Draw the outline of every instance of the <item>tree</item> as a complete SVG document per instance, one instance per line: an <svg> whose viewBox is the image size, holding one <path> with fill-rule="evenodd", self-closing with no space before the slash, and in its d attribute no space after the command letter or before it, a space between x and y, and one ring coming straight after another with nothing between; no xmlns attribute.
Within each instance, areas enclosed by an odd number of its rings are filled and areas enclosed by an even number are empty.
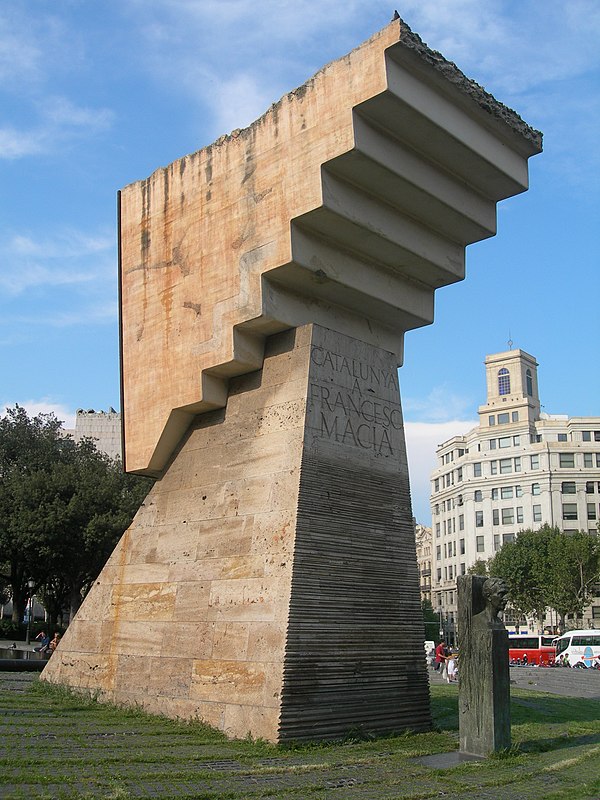
<svg viewBox="0 0 600 800"><path fill-rule="evenodd" d="M0 420L0 550L1 556L0 575L11 587L14 622L23 618L27 596L27 580L33 577L36 591L43 597L54 622L67 603L75 612L84 594L98 574L119 537L128 526L151 484L151 480L123 474L119 464L97 450L89 439L77 443L61 434L59 421L52 415L40 415L30 420L23 408L17 406Z"/></svg>
<svg viewBox="0 0 600 800"><path fill-rule="evenodd" d="M560 534L550 541L548 551L548 569L551 576L551 583L549 587L549 603L559 615L561 629L565 630L565 618L567 614L582 615L584 609L593 599L592 587L600 578L600 541L597 535L581 531L570 534Z"/></svg>
<svg viewBox="0 0 600 800"><path fill-rule="evenodd" d="M432 602L426 599L421 602L425 632L425 640L432 640L437 644L440 638L439 636L440 620L438 615L433 609Z"/></svg>
<svg viewBox="0 0 600 800"><path fill-rule="evenodd" d="M559 531L546 525L536 531L528 529L520 532L514 541L505 543L490 562L490 575L505 578L510 591L510 604L516 614L523 617L532 615L542 622L549 602L549 583L551 579L548 563L548 549L550 541Z"/></svg>
<svg viewBox="0 0 600 800"><path fill-rule="evenodd" d="M118 540L130 523L152 483L150 479L123 474L120 464L97 450L91 441L82 441L79 446L76 456L72 463L63 466L60 472L61 490L68 499L67 509L62 524L64 538L62 544L56 547L54 563L53 576L63 581L55 581L54 587L68 587L68 600L71 617L76 613L85 595L113 550Z"/></svg>
<svg viewBox="0 0 600 800"><path fill-rule="evenodd" d="M485 576L489 576L489 564L488 560L482 559L477 559L467 570L467 574L474 575Z"/></svg>
<svg viewBox="0 0 600 800"><path fill-rule="evenodd" d="M596 535L583 532L565 534L555 527L544 525L538 531L526 530L519 533L514 541L506 543L491 561L489 574L502 577L506 580L510 590L510 604L519 616L535 615L542 623L547 607L555 608L561 619L562 628L566 614L581 614L584 608L592 600L592 587L600 579L600 540Z"/></svg>
<svg viewBox="0 0 600 800"><path fill-rule="evenodd" d="M28 579L33 577L37 585L44 572L39 557L39 550L46 535L54 522L53 497L45 495L41 503L40 489L45 471L64 460L75 445L71 440L62 438L59 433L60 423L54 416L42 414L30 419L23 408L17 405L0 418L0 551L2 561L0 578L9 585L13 603L13 620L17 622L23 618L28 595Z"/></svg>

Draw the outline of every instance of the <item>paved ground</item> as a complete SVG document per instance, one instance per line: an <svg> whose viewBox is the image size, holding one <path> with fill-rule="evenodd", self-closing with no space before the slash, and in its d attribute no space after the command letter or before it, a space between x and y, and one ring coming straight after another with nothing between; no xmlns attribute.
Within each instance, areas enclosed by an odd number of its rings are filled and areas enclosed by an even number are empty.
<svg viewBox="0 0 600 800"><path fill-rule="evenodd" d="M565 668L510 667L511 687L551 693L558 696L584 698L600 700L600 670L589 670ZM430 670L430 681L433 685L446 683L436 671Z"/></svg>

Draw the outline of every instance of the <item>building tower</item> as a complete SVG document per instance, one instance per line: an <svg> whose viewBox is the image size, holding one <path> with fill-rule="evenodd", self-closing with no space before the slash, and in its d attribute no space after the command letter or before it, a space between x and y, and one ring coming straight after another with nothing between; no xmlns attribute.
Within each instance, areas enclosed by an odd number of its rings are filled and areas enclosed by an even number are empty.
<svg viewBox="0 0 600 800"><path fill-rule="evenodd" d="M440 445L436 451L438 465L432 474L432 604L445 621L449 638L454 637L456 616L456 576L465 573L474 562L491 558L505 542L511 541L521 529L536 529L545 524L554 525L566 533L582 530L596 533L600 510L600 417L572 417L541 412L538 388L537 363L534 356L517 349L486 356L485 363L487 392L486 403L478 407L479 425L464 435L454 437ZM585 611L584 624L600 627L600 600Z"/></svg>

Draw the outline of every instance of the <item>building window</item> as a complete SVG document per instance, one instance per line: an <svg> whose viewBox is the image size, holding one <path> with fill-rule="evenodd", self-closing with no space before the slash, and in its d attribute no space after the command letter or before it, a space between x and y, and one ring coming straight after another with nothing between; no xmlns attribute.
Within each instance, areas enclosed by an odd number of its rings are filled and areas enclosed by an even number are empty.
<svg viewBox="0 0 600 800"><path fill-rule="evenodd" d="M534 504L532 507L532 511L533 519L534 522L541 522L542 520L541 505Z"/></svg>
<svg viewBox="0 0 600 800"><path fill-rule="evenodd" d="M461 467L457 469L457 482L459 482L463 480L463 471L462 467Z"/></svg>
<svg viewBox="0 0 600 800"><path fill-rule="evenodd" d="M483 552L484 550L484 536L480 535L476 537L476 551L479 552Z"/></svg>
<svg viewBox="0 0 600 800"><path fill-rule="evenodd" d="M512 415L512 422L518 422L519 420L519 412L517 411L513 411L511 417Z"/></svg>
<svg viewBox="0 0 600 800"><path fill-rule="evenodd" d="M501 396L510 394L510 377L508 369L503 368L498 371L498 391Z"/></svg>
<svg viewBox="0 0 600 800"><path fill-rule="evenodd" d="M441 545L437 545L436 548L436 559L437 561L441 560Z"/></svg>
<svg viewBox="0 0 600 800"><path fill-rule="evenodd" d="M489 442L489 449L491 450L496 449L497 444L497 440L495 439L490 439Z"/></svg>
<svg viewBox="0 0 600 800"><path fill-rule="evenodd" d="M531 369L528 368L526 371L526 388L528 396L532 396L533 394L533 389L532 374Z"/></svg>
<svg viewBox="0 0 600 800"><path fill-rule="evenodd" d="M515 485L515 495L516 497L520 497L523 495L523 491L521 485L517 485L516 487Z"/></svg>
<svg viewBox="0 0 600 800"><path fill-rule="evenodd" d="M574 453L559 453L559 466L562 468L574 468Z"/></svg>
<svg viewBox="0 0 600 800"><path fill-rule="evenodd" d="M594 485L594 481L587 481L586 484L586 494L594 493L594 489L595 489Z"/></svg>
<svg viewBox="0 0 600 800"><path fill-rule="evenodd" d="M515 457L514 460L514 471L516 472L520 472L521 470L521 458L519 457Z"/></svg>
<svg viewBox="0 0 600 800"><path fill-rule="evenodd" d="M466 565L463 561L460 565L460 573L461 575L465 575L466 573Z"/></svg>
<svg viewBox="0 0 600 800"><path fill-rule="evenodd" d="M557 438L558 442L566 442L567 440L567 434L565 433L559 433Z"/></svg>
<svg viewBox="0 0 600 800"><path fill-rule="evenodd" d="M591 431L582 431L582 440L585 442L590 442L591 440Z"/></svg>
<svg viewBox="0 0 600 800"><path fill-rule="evenodd" d="M482 491L480 490L476 490L474 493L474 501L477 502L481 502L482 500Z"/></svg>
<svg viewBox="0 0 600 800"><path fill-rule="evenodd" d="M434 491L437 492L439 491L439 479L435 479L434 484Z"/></svg>
<svg viewBox="0 0 600 800"><path fill-rule="evenodd" d="M567 482L562 482L561 486L561 490L562 494L576 494L576 485L574 481Z"/></svg>
<svg viewBox="0 0 600 800"><path fill-rule="evenodd" d="M562 518L565 520L577 520L577 503L564 503L562 507Z"/></svg>
<svg viewBox="0 0 600 800"><path fill-rule="evenodd" d="M592 606L591 610L593 619L600 619L600 606Z"/></svg>
<svg viewBox="0 0 600 800"><path fill-rule="evenodd" d="M531 494L535 496L540 494L541 493L540 484L538 483L533 483L531 486Z"/></svg>
<svg viewBox="0 0 600 800"><path fill-rule="evenodd" d="M514 508L504 508L501 510L502 520L502 525L514 524Z"/></svg>
<svg viewBox="0 0 600 800"><path fill-rule="evenodd" d="M497 474L498 468L498 461L494 460L490 462L490 473L493 475Z"/></svg>
<svg viewBox="0 0 600 800"><path fill-rule="evenodd" d="M441 530L440 523L436 523L436 538L440 538Z"/></svg>
<svg viewBox="0 0 600 800"><path fill-rule="evenodd" d="M488 422L489 426L494 426L495 424L495 417L494 415L490 415L488 418Z"/></svg>
<svg viewBox="0 0 600 800"><path fill-rule="evenodd" d="M495 551L499 550L501 545L500 543L501 539L500 534L494 534L493 537L493 547L494 551Z"/></svg>
<svg viewBox="0 0 600 800"><path fill-rule="evenodd" d="M460 539L459 542L460 551L460 555L464 555L465 553L465 539Z"/></svg>
<svg viewBox="0 0 600 800"><path fill-rule="evenodd" d="M483 527L483 511L476 511L475 514L475 523L476 527Z"/></svg>
<svg viewBox="0 0 600 800"><path fill-rule="evenodd" d="M520 437L519 435L515 435L514 437L513 435L513 444L514 446L518 446L520 443Z"/></svg>
<svg viewBox="0 0 600 800"><path fill-rule="evenodd" d="M507 474L512 472L512 459L500 459L500 474Z"/></svg>
<svg viewBox="0 0 600 800"><path fill-rule="evenodd" d="M531 456L530 457L530 467L532 470L537 469L539 469L539 455L533 455Z"/></svg>
<svg viewBox="0 0 600 800"><path fill-rule="evenodd" d="M524 520L523 509L523 507L517 507L516 510L516 520L518 524L523 524Z"/></svg>
<svg viewBox="0 0 600 800"><path fill-rule="evenodd" d="M464 514L460 514L462 515L459 515L459 529L460 531L464 530Z"/></svg>
<svg viewBox="0 0 600 800"><path fill-rule="evenodd" d="M590 520L595 520L597 519L596 512L596 508L594 503L587 503L587 519Z"/></svg>
<svg viewBox="0 0 600 800"><path fill-rule="evenodd" d="M492 517L493 525L499 525L499 510L497 509L493 509L492 512Z"/></svg>
<svg viewBox="0 0 600 800"><path fill-rule="evenodd" d="M511 437L507 436L508 437L500 437L498 440L498 444L499 448L506 448L511 446Z"/></svg>
<svg viewBox="0 0 600 800"><path fill-rule="evenodd" d="M512 499L513 495L513 487L502 487L501 490L501 499Z"/></svg>
<svg viewBox="0 0 600 800"><path fill-rule="evenodd" d="M442 571L441 567L439 568L437 568L437 582L439 583L441 581Z"/></svg>
<svg viewBox="0 0 600 800"><path fill-rule="evenodd" d="M504 544L514 541L515 537L513 533L502 534L503 545Z"/></svg>
<svg viewBox="0 0 600 800"><path fill-rule="evenodd" d="M507 413L501 413L499 414L498 415L498 424L505 424L509 423L509 414Z"/></svg>
<svg viewBox="0 0 600 800"><path fill-rule="evenodd" d="M475 462L473 465L473 476L476 477L481 477L482 473L482 466L481 462Z"/></svg>

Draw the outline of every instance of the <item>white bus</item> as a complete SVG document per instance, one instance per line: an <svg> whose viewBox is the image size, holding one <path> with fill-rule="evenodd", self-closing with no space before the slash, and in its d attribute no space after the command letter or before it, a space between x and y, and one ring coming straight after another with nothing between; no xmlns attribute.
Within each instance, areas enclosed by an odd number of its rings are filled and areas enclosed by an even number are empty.
<svg viewBox="0 0 600 800"><path fill-rule="evenodd" d="M558 662L561 656L568 655L569 662L572 667L577 666L588 667L595 666L600 660L600 630L575 630L569 631L556 638L554 642L556 649L556 662Z"/></svg>

